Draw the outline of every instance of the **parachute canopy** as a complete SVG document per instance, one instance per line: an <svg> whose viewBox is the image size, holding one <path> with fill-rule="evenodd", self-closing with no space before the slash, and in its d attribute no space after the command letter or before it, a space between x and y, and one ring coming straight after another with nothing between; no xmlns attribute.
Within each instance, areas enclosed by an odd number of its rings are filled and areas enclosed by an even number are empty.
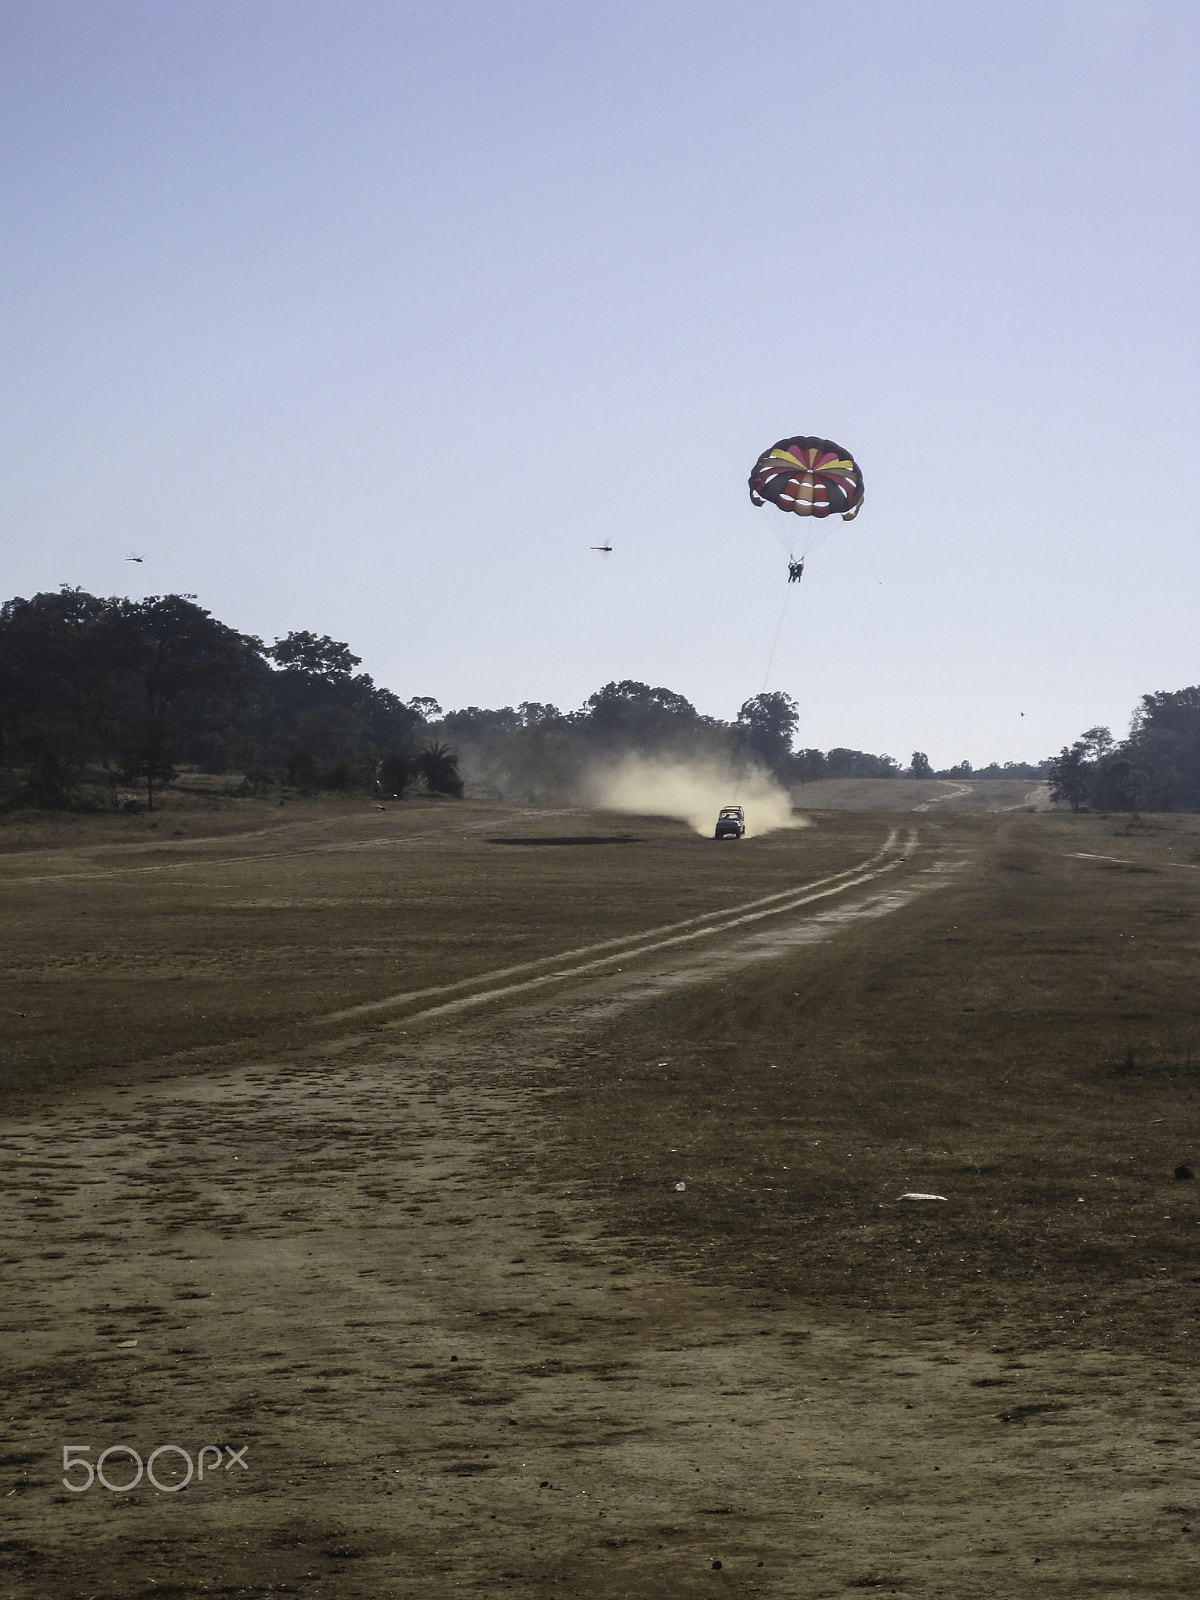
<svg viewBox="0 0 1200 1600"><path fill-rule="evenodd" d="M851 455L831 440L807 436L798 436L779 441L760 456L749 478L749 489L752 502L759 507L768 499L785 512L822 519L839 512L847 522L857 515L864 499L864 485L861 471Z"/></svg>

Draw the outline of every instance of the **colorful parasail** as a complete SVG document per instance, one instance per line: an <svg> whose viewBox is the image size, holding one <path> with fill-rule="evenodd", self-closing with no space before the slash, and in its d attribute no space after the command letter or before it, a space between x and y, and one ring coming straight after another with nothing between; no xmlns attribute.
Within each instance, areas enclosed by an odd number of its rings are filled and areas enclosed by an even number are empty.
<svg viewBox="0 0 1200 1600"><path fill-rule="evenodd" d="M798 436L779 441L759 457L748 481L751 501L758 507L769 500L783 511L818 518L839 514L848 521L856 517L864 499L864 485L861 471L851 455L833 441L809 436Z"/></svg>

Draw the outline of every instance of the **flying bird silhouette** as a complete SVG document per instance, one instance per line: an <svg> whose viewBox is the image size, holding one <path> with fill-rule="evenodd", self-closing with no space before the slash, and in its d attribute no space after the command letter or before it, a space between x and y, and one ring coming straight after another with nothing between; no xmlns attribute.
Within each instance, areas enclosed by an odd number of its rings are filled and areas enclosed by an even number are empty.
<svg viewBox="0 0 1200 1600"><path fill-rule="evenodd" d="M129 561L141 563L146 559L141 555L131 554L125 558Z"/></svg>

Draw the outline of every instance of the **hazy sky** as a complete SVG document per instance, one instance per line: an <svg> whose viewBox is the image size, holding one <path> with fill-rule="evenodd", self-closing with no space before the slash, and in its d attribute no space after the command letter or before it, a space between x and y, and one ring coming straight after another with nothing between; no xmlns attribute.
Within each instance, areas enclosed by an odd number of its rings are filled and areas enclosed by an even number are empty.
<svg viewBox="0 0 1200 1600"><path fill-rule="evenodd" d="M614 677L665 685L724 718L761 689L785 596L789 599L768 684L801 702L800 743L954 760L1038 759L1099 721L1122 733L1140 693L1200 682L1198 207L1200 9L1193 0L425 0L6 0L0 12L0 599L70 584L103 594L189 592L221 619L267 640L299 628L347 640L379 684L453 707L551 700L567 710ZM857 522L837 525L788 596L785 553L745 485L759 451L793 432L832 436L858 457L868 494Z"/></svg>

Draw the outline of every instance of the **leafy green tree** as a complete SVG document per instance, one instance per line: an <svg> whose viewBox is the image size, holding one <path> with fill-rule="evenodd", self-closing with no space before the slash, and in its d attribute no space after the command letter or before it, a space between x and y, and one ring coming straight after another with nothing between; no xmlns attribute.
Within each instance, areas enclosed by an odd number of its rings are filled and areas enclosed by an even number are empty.
<svg viewBox="0 0 1200 1600"><path fill-rule="evenodd" d="M140 778L146 781L148 810L154 810L154 786L171 782L176 774L175 758L176 748L176 732L162 717L147 714L135 718L126 730L119 753L121 778L127 783L136 784Z"/></svg>
<svg viewBox="0 0 1200 1600"><path fill-rule="evenodd" d="M556 706L550 703L522 702L518 708L521 725L525 728L543 728L562 725L563 720L562 714Z"/></svg>
<svg viewBox="0 0 1200 1600"><path fill-rule="evenodd" d="M828 768L824 752L815 748L804 748L793 755L789 774L793 781L803 783L818 781L828 775Z"/></svg>
<svg viewBox="0 0 1200 1600"><path fill-rule="evenodd" d="M427 696L418 696L410 699L407 703L407 707L420 721L428 723L442 716L442 708L435 698Z"/></svg>
<svg viewBox="0 0 1200 1600"><path fill-rule="evenodd" d="M265 652L281 671L292 672L328 683L335 683L351 679L353 668L361 664L361 659L353 654L347 644L305 631L289 633L284 639L278 639Z"/></svg>
<svg viewBox="0 0 1200 1600"><path fill-rule="evenodd" d="M276 666L269 687L270 712L266 718L268 740L283 753L299 787L366 784L380 753L395 749L409 754L428 717L441 709L431 697L419 697L406 704L391 691L377 687L369 675L352 671L361 661L346 644L326 636L293 632L266 652Z"/></svg>
<svg viewBox="0 0 1200 1600"><path fill-rule="evenodd" d="M1144 804L1146 809L1200 811L1200 685L1178 690L1144 695L1133 719L1129 741L1120 750L1129 759L1144 773Z"/></svg>
<svg viewBox="0 0 1200 1600"><path fill-rule="evenodd" d="M742 735L746 749L753 758L772 771L784 771L792 752L792 743L799 720L798 704L785 692L762 693L743 703L738 713L737 726Z"/></svg>
<svg viewBox="0 0 1200 1600"><path fill-rule="evenodd" d="M926 752L921 751L914 751L911 758L909 775L914 778L931 778L935 775Z"/></svg>
<svg viewBox="0 0 1200 1600"><path fill-rule="evenodd" d="M1057 803L1065 800L1073 811L1078 811L1088 798L1091 776L1082 743L1078 742L1073 746L1063 748L1051 764L1048 773L1051 800Z"/></svg>
<svg viewBox="0 0 1200 1600"><path fill-rule="evenodd" d="M1089 798L1093 806L1104 811L1134 812L1142 808L1148 788L1147 774L1121 753L1110 753L1089 768Z"/></svg>
<svg viewBox="0 0 1200 1600"><path fill-rule="evenodd" d="M314 705L302 711L293 719L291 727L291 750L307 752L313 759L314 769L319 772L331 769L341 763L353 761L359 752L361 740L361 722L353 707L334 702Z"/></svg>
<svg viewBox="0 0 1200 1600"><path fill-rule="evenodd" d="M572 718L585 743L605 752L636 751L643 753L663 753L695 739L706 724L686 697L661 687L654 688L635 679L609 683L589 697L581 711Z"/></svg>
<svg viewBox="0 0 1200 1600"><path fill-rule="evenodd" d="M105 618L114 659L140 683L147 716L160 719L180 698L210 695L230 695L238 679L246 676L261 659L259 641L243 636L215 619L188 596L170 594L137 601L120 600Z"/></svg>
<svg viewBox="0 0 1200 1600"><path fill-rule="evenodd" d="M1076 743L1085 761L1091 763L1104 760L1114 752L1115 744L1110 728L1097 725L1086 731Z"/></svg>
<svg viewBox="0 0 1200 1600"><path fill-rule="evenodd" d="M899 769L893 758L836 746L826 754L826 768L828 776L840 778L881 778L895 776Z"/></svg>
<svg viewBox="0 0 1200 1600"><path fill-rule="evenodd" d="M424 724L420 713L415 709L413 702L405 703L390 691L376 687L366 675L360 675L351 682L350 691L355 697L363 747L372 752L399 749L410 752Z"/></svg>
<svg viewBox="0 0 1200 1600"><path fill-rule="evenodd" d="M0 607L0 762L7 763L24 758L38 760L51 752L59 762L78 769L90 753L107 759L117 721L128 706L128 692L105 625L118 602L101 600L77 588L62 587L58 592L41 593L28 600L17 597Z"/></svg>
<svg viewBox="0 0 1200 1600"><path fill-rule="evenodd" d="M445 734L459 742L477 744L498 740L518 732L524 726L522 715L511 707L487 709L472 705L461 710L448 713L442 718L441 727Z"/></svg>

